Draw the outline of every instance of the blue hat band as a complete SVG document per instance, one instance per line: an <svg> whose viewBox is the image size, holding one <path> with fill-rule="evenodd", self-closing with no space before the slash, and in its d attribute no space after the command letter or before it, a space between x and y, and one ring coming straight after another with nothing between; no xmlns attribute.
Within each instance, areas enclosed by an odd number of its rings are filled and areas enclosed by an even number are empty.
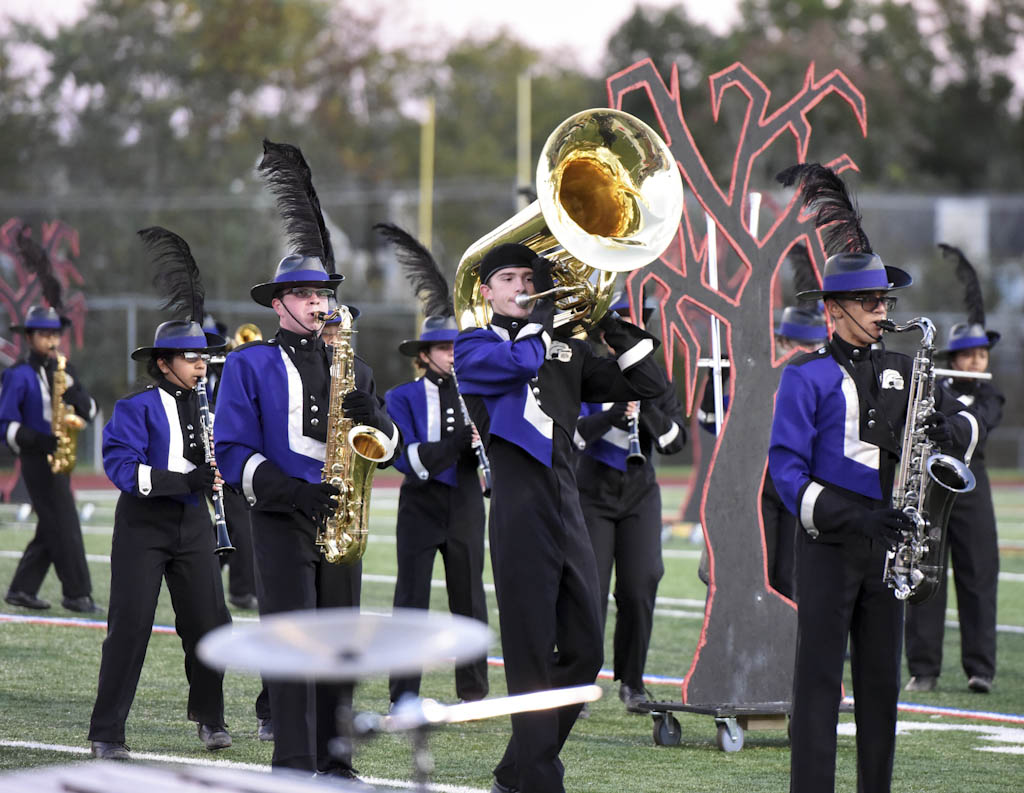
<svg viewBox="0 0 1024 793"><path fill-rule="evenodd" d="M822 292L838 292L873 289L886 290L891 289L891 284L884 269L872 269L853 272L828 274L824 279Z"/></svg>
<svg viewBox="0 0 1024 793"><path fill-rule="evenodd" d="M274 283L283 283L299 281L328 281L329 278L326 272L321 270L297 270L279 274L275 276Z"/></svg>
<svg viewBox="0 0 1024 793"><path fill-rule="evenodd" d="M985 336L970 336L958 338L949 342L948 347L949 352L980 347L987 347L991 346L991 341L987 335Z"/></svg>
<svg viewBox="0 0 1024 793"><path fill-rule="evenodd" d="M160 348L191 349L206 349L209 345L204 333L204 336L174 336L158 338L154 340L154 348Z"/></svg>
<svg viewBox="0 0 1024 793"><path fill-rule="evenodd" d="M782 322L776 332L777 335L802 341L824 341L827 337L827 329L825 325L804 325L796 323Z"/></svg>
<svg viewBox="0 0 1024 793"><path fill-rule="evenodd" d="M55 319L51 318L35 318L26 321L24 326L26 330L62 330L62 324L59 318Z"/></svg>
<svg viewBox="0 0 1024 793"><path fill-rule="evenodd" d="M454 329L443 328L425 331L421 334L419 341L424 342L432 342L441 343L454 341L458 335L458 331Z"/></svg>

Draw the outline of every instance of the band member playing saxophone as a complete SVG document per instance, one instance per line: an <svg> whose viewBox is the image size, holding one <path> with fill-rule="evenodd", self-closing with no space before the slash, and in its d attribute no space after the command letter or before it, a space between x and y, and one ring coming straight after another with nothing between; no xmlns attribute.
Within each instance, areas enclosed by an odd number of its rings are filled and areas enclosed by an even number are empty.
<svg viewBox="0 0 1024 793"><path fill-rule="evenodd" d="M872 250L844 182L831 170L817 164L795 166L779 176L783 184L799 184L798 201L816 214L816 225L822 230L827 254L822 289L799 292L798 299L822 299L835 327L830 342L818 350L797 357L784 369L777 395L769 455L770 474L786 507L798 518L797 577L798 627L791 720L791 792L826 793L834 789L837 722L845 652L849 640L856 707L858 790L886 793L890 788L894 753L904 608L881 578L887 553L912 526L909 516L891 507L892 486L902 448L900 436L907 414L912 359L884 349L880 324L897 301L890 291L911 285L908 273L885 264ZM921 429L940 447L967 449L977 424L961 414L945 416L939 408Z"/></svg>
<svg viewBox="0 0 1024 793"><path fill-rule="evenodd" d="M396 254L421 303L425 317L419 338L402 341L397 350L413 359L421 376L397 386L386 393L387 411L401 431L404 449L394 465L405 474L400 492L396 529L398 570L393 606L426 610L430 604L431 578L436 554L440 551L444 564L450 612L488 622L488 613L483 584L484 550L484 507L474 443L479 437L474 427L465 419L453 375L453 343L458 333L448 284L431 254L405 231L391 224L377 224L376 228L396 247ZM481 699L489 693L486 658L455 668L456 697L466 702ZM405 695L419 695L420 677L391 677L390 698L393 703Z"/></svg>
<svg viewBox="0 0 1024 793"><path fill-rule="evenodd" d="M51 603L39 597L39 589L52 563L63 588L62 606L71 611L89 613L101 611L91 598L91 581L84 550L80 523L67 471L55 468L50 462L58 448L58 434L70 432L68 419L82 425L96 417L97 407L68 363L59 373L58 352L62 335L71 322L62 315L61 287L45 249L22 229L18 239L19 252L27 268L38 276L47 306L37 305L29 308L23 325L12 325L11 330L24 332L29 349L26 359L4 371L0 391L0 435L20 461L22 474L38 519L35 533L21 557L4 600L9 604L32 609L49 609ZM65 428L53 427L53 416L59 415L52 397L59 392L54 379L66 384L60 400L65 406Z"/></svg>
<svg viewBox="0 0 1024 793"><path fill-rule="evenodd" d="M328 306L344 276L335 273L332 247L305 159L295 146L266 142L259 171L267 180L286 222L293 253L282 258L272 280L251 287L253 301L276 312L280 326L273 338L247 343L228 354L222 375L215 426L215 452L226 482L241 491L250 504L257 575L257 596L261 615L305 609L359 606L361 564L330 564L316 545L317 532L338 507L339 488L322 480L329 428L332 356L319 337ZM333 683L267 681L274 740L273 765L348 777L355 776L348 747L332 754L327 744L337 735L337 707L351 704L352 686ZM399 434L377 397L372 370L361 358L354 357L354 389L345 395L341 407L345 418L380 429L390 440L389 458L396 451Z"/></svg>
<svg viewBox="0 0 1024 793"><path fill-rule="evenodd" d="M135 349L131 358L145 362L154 384L117 402L103 435L104 470L121 492L116 509L111 554L111 581L107 636L103 644L97 691L89 732L93 756L103 759L130 759L125 742L125 725L139 680L152 627L162 580L166 581L175 613L175 625L182 642L189 688L187 717L198 724L199 738L210 751L232 745L224 721L223 672L206 667L195 655L196 644L207 632L231 621L224 599L219 562L214 554L215 536L205 496L220 483L214 461L205 461L197 387L206 373L208 356L225 345L220 335L204 333L201 326L203 294L198 270L184 240L163 228L149 228L140 233L157 266L156 282L172 307L190 318L167 321L157 327L152 346Z"/></svg>
<svg viewBox="0 0 1024 793"><path fill-rule="evenodd" d="M673 385L665 378L662 393L654 398L628 402L584 403L577 429L585 445L577 464L581 506L597 562L604 627L607 620L608 601L613 565L615 573L614 679L620 681L619 697L628 709L646 697L642 679L651 637L657 588L664 571L661 550L662 515L660 487L656 479L652 456L655 449L661 454L675 454L684 448L687 437L682 409ZM628 301L614 302L611 310L628 311ZM645 322L652 309L644 309ZM602 337L599 344L607 350Z"/></svg>
<svg viewBox="0 0 1024 793"><path fill-rule="evenodd" d="M498 604L507 686L510 694L592 683L603 659L599 581L594 555L580 509L573 439L582 401L624 401L659 396L665 379L651 355L658 343L648 333L609 314L600 323L617 358L594 356L588 341L554 338L552 301L542 298L530 309L515 299L552 289L551 263L520 243L496 245L479 262L479 291L494 312L489 326L462 331L455 341L455 368L471 417L483 437L493 476L490 516L490 547ZM563 767L558 755L581 709L577 706L512 716L512 738L494 773L493 792L562 793Z"/></svg>

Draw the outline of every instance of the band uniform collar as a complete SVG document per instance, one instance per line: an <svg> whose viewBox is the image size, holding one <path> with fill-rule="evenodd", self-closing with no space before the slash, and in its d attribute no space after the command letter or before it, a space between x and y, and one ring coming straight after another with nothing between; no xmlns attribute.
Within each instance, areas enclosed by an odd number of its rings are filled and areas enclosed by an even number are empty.
<svg viewBox="0 0 1024 793"><path fill-rule="evenodd" d="M192 389L185 388L171 383L164 377L157 382L157 386L166 392L177 400L183 401L188 399L196 392Z"/></svg>
<svg viewBox="0 0 1024 793"><path fill-rule="evenodd" d="M280 328L277 333L280 343L298 351L309 351L323 348L323 342L318 334L299 334Z"/></svg>

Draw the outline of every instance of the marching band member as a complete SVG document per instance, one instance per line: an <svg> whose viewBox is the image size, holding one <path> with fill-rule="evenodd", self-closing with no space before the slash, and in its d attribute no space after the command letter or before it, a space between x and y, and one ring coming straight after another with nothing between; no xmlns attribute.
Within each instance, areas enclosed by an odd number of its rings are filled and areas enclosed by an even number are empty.
<svg viewBox="0 0 1024 793"><path fill-rule="evenodd" d="M27 267L38 275L48 307L37 305L29 308L23 325L12 325L11 330L24 332L29 349L27 358L3 372L0 394L0 434L12 452L20 458L22 474L38 519L34 535L20 559L5 598L8 604L33 609L49 609L51 604L38 596L39 589L52 563L62 586L62 607L75 612L94 613L102 610L91 598L91 580L85 554L79 517L71 490L69 473L53 473L47 457L57 449L57 439L53 433L51 399L59 345L63 332L72 323L60 314L62 308L61 289L46 251L23 230L18 239L19 251ZM65 374L67 386L62 400L81 421L91 421L97 413L97 405L83 387L71 365L67 363Z"/></svg>
<svg viewBox="0 0 1024 793"><path fill-rule="evenodd" d="M103 462L108 477L121 491L116 510L111 552L111 581L107 636L103 644L96 699L89 728L92 755L101 759L130 759L125 740L125 723L134 698L152 628L162 580L166 580L185 657L186 676L189 683L187 719L198 722L199 738L210 751L232 745L224 723L223 672L206 667L195 655L196 644L208 631L232 621L225 605L219 564L214 552L215 536L205 495L219 480L214 466L205 459L196 385L206 373L208 356L225 345L222 337L202 331L202 290L197 269L185 242L167 230L156 227L139 232L158 266L157 283L168 296L165 306L192 311L190 320L172 320L157 326L152 346L135 349L131 359L145 361L154 383L118 401L103 433Z"/></svg>
<svg viewBox="0 0 1024 793"><path fill-rule="evenodd" d="M321 481L327 438L331 380L331 359L319 336L323 315L343 276L334 272L333 252L304 159L296 147L265 141L260 171L267 179L287 222L294 251L279 262L273 280L251 287L253 301L276 312L280 327L273 338L243 345L227 355L218 401L216 452L226 483L241 490L251 507L260 615L304 609L359 606L361 565L327 564L315 543L317 525L337 508L338 487ZM267 681L274 736L273 765L353 778L350 749L331 754L327 744L337 733L336 710L351 703L351 684ZM343 413L357 424L372 424L391 438L391 454L398 446L398 432L378 400L371 368L357 356L355 360L355 389L344 397Z"/></svg>
<svg viewBox="0 0 1024 793"><path fill-rule="evenodd" d="M585 445L577 463L576 476L579 483L581 508L596 558L602 610L602 627L606 624L609 592L613 565L615 569L614 679L620 680L619 698L629 708L646 698L643 677L652 629L658 584L664 572L661 550L662 517L660 488L654 470L652 450L667 455L682 451L687 439L683 412L673 385L666 379L659 397L629 402L583 403L577 429ZM610 310L628 311L628 301L614 302ZM632 443L642 457L630 457ZM645 323L652 309L644 308ZM602 337L599 344L608 350Z"/></svg>
<svg viewBox="0 0 1024 793"><path fill-rule="evenodd" d="M991 690L996 670L996 626L999 556L996 520L984 454L984 442L979 442L969 463L977 484L972 491L958 495L953 503L947 527L947 541L952 560L958 608L962 666L967 677L969 691L986 694ZM930 691L934 689L941 670L948 581L946 563L943 559L939 590L929 601L909 606L907 614L906 641L908 665L911 677L904 689L911 691ZM939 246L957 260L957 275L964 283L968 317L966 322L951 327L946 348L936 353L936 361L948 361L950 368L970 373L987 372L990 350L1000 338L998 331L986 330L982 292L973 267L957 248ZM1005 399L1002 393L989 382L976 379L944 378L937 385L949 394L955 410L966 408L988 433L1000 423Z"/></svg>
<svg viewBox="0 0 1024 793"><path fill-rule="evenodd" d="M421 375L386 392L387 411L401 431L404 449L394 464L405 476L400 491L396 530L398 571L393 607L429 609L431 578L436 554L440 551L444 564L450 612L488 623L488 611L483 585L484 549L484 507L474 447L475 431L464 415L452 373L454 357L453 344L458 332L447 282L431 254L405 231L391 224L378 224L374 227L396 246L398 258L422 304L425 317L420 338L402 341L398 352L414 359ZM480 700L488 694L487 660L483 658L455 668L456 697L464 701ZM395 703L404 695L419 695L420 676L390 678L390 702Z"/></svg>
<svg viewBox="0 0 1024 793"><path fill-rule="evenodd" d="M896 302L890 291L911 285L911 276L874 255L844 183L833 171L815 164L795 166L778 176L784 185L800 182L800 202L816 212L816 225L823 229L827 253L822 289L797 294L798 299L823 299L835 330L829 343L816 351L796 357L784 370L777 393L769 455L770 474L785 505L798 518L800 527L797 552L798 626L791 722L791 793L826 793L834 789L837 725L845 654L848 637L856 708L858 789L880 793L890 790L894 752L904 607L882 580L885 556L910 526L909 518L891 506L891 491L901 452L900 434L906 417L912 362L907 356L884 350L879 324ZM939 447L969 447L977 424L963 415L947 417L938 411L930 416L925 431Z"/></svg>
<svg viewBox="0 0 1024 793"><path fill-rule="evenodd" d="M493 476L490 516L490 549L496 589L507 685L510 694L592 683L602 662L600 589L594 555L580 509L573 440L581 401L602 402L652 398L662 394L664 379L651 354L658 344L652 336L610 314L600 321L608 343L618 353L617 358L598 358L584 340L553 338L553 301L541 298L532 309L516 304L516 297L552 288L551 263L522 244L499 244L484 256L479 265L480 292L495 314L487 327L462 331L455 342L455 370L472 418L484 441ZM563 765L557 756L581 709L579 705L512 716L512 735L504 756L494 771L493 792L562 793Z"/></svg>

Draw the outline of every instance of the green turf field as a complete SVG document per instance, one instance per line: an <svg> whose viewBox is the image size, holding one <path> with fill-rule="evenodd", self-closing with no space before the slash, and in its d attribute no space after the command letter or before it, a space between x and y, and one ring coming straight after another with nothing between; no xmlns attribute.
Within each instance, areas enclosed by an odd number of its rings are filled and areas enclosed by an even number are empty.
<svg viewBox="0 0 1024 793"><path fill-rule="evenodd" d="M936 693L904 695L904 702L1006 715L981 719L901 712L894 778L894 791L1010 791L1024 789L1024 542L1024 486L997 487L995 498L1003 550L1000 588L998 674L992 695L969 694L959 664L959 632L947 629L944 670ZM592 716L576 726L563 752L567 789L574 791L781 791L788 788L789 754L785 730L747 731L743 751L728 754L717 750L715 724L709 716L679 713L683 733L681 746L654 746L651 717L626 714L617 698L617 684L604 681L605 698L591 706ZM104 630L0 621L0 769L83 761ZM186 692L180 645L176 636L154 634L128 725L128 743L133 752L268 765L272 748L256 740L253 702L260 686L254 678L229 672L225 680L227 716L235 746L213 755L204 750L184 715ZM683 535L666 540L665 570L647 672L678 679L687 672L699 633L704 589L696 575L700 547ZM509 733L507 717L437 730L431 741L439 784L486 790ZM393 593L396 478L383 474L374 495L370 542L364 561L363 606L368 609L388 610ZM109 565L103 560L110 548L115 491L78 493L96 505L84 528L97 602L107 603ZM358 748L355 765L363 776L393 780L410 779L409 749L399 737L381 737ZM30 538L35 523L16 522L16 505L0 505L0 586L6 589L20 552ZM853 716L842 716L840 729L837 790L855 790ZM56 605L48 612L30 612L0 603L0 615L76 618L61 608L59 583L51 572L39 594ZM378 712L387 708L386 680L369 680L357 689L357 707ZM452 673L439 671L424 678L423 695L453 702ZM664 487L665 517L677 514L686 489L678 484ZM650 685L658 699L679 700L677 685ZM162 595L156 623L174 624L168 596ZM501 668L491 667L492 696L505 693ZM446 608L443 587L434 589L434 608ZM496 625L493 592L489 592L492 621ZM235 618L253 618L254 613L234 611ZM444 578L439 561L434 578ZM497 642L490 654L500 656Z"/></svg>

